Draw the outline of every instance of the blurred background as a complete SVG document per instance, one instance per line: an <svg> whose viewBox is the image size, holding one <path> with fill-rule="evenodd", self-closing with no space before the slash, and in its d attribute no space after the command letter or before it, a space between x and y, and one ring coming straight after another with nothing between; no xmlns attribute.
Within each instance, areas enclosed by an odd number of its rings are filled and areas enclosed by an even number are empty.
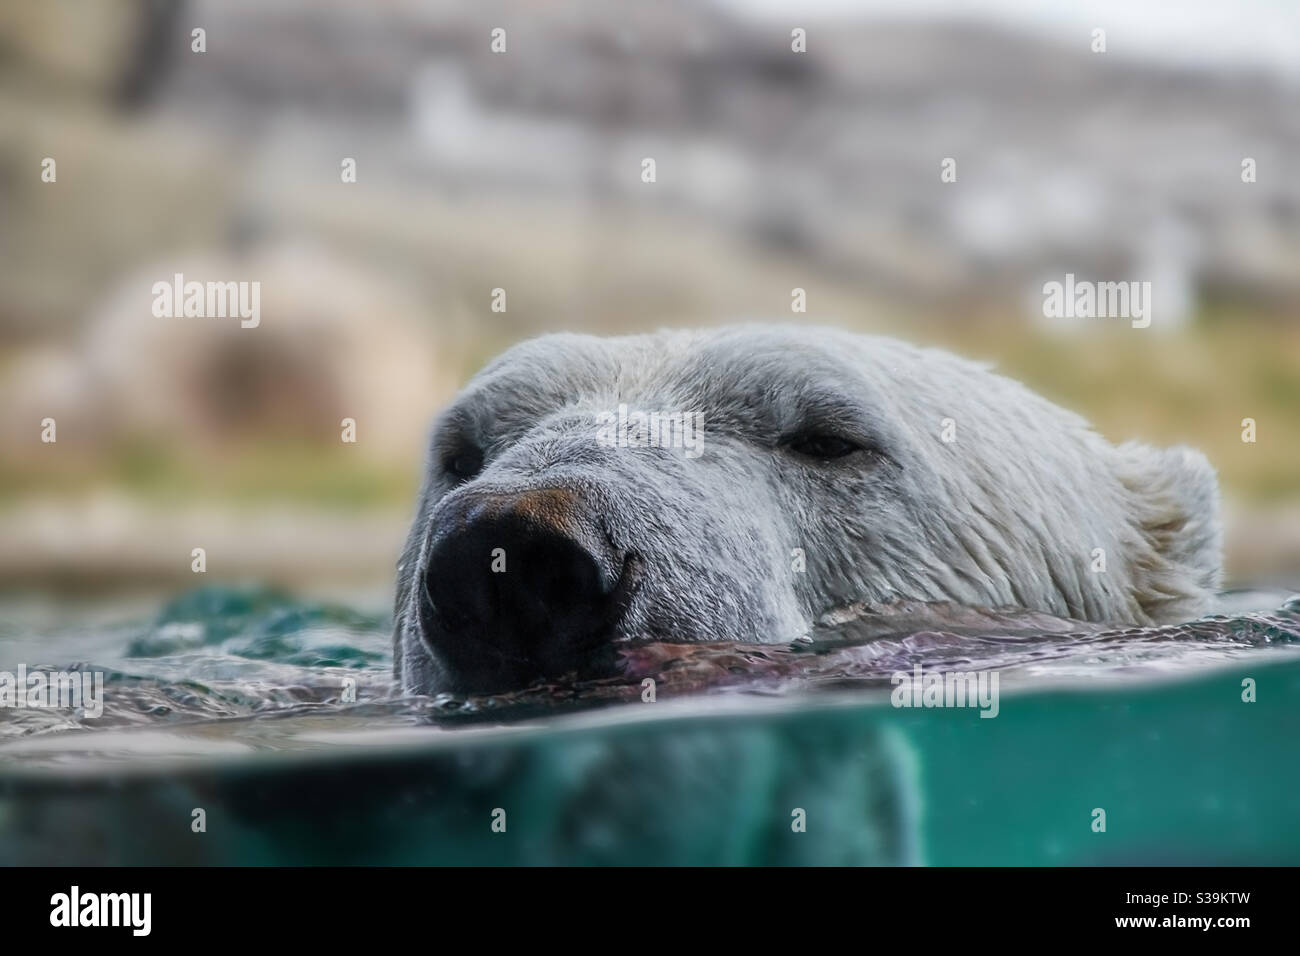
<svg viewBox="0 0 1300 956"><path fill-rule="evenodd" d="M1295 585L1300 567L1300 7L1280 0L1212 3L914 3L658 0L655 4L309 0L14 0L0 9L0 580L7 589L54 588L77 593L192 584L191 548L206 547L208 574L316 589L387 586L412 507L429 418L486 359L513 341L553 329L607 333L753 319L833 324L941 345L984 360L1091 419L1108 438L1197 445L1218 466L1225 494L1231 581ZM261 282L261 325L254 331L232 320L155 318L151 286L180 272L188 279ZM1121 319L1045 320L1043 282L1078 279L1151 281L1155 316L1147 330ZM342 418L357 420L356 444L340 441ZM807 313L791 314L792 289L806 290ZM956 182L940 182L943 159L956 159ZM57 442L41 441L44 418L57 420ZM655 158L656 182L642 182L642 158ZM1256 421L1258 441L1242 442L1242 419ZM792 50L794 29L806 30L806 53ZM1243 159L1255 160L1255 182L1242 182Z"/></svg>

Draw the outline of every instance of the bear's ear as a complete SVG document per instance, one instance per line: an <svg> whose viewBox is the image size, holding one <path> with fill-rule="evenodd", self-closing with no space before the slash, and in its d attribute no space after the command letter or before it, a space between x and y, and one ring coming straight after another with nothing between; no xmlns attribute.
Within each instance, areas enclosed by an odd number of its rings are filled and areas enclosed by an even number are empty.
<svg viewBox="0 0 1300 956"><path fill-rule="evenodd" d="M1131 495L1140 542L1132 566L1137 602L1154 622L1185 621L1205 612L1220 584L1222 571L1222 531L1220 522L1218 485L1214 469L1201 452L1183 446L1159 449L1129 441L1120 447L1120 480Z"/></svg>

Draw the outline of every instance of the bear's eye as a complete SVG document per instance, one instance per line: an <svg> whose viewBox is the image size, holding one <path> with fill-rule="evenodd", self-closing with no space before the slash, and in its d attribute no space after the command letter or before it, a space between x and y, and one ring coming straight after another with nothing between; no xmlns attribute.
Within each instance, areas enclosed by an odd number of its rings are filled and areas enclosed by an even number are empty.
<svg viewBox="0 0 1300 956"><path fill-rule="evenodd" d="M476 447L463 447L445 459L444 466L449 473L461 481L467 480L479 473L483 465L483 452Z"/></svg>
<svg viewBox="0 0 1300 956"><path fill-rule="evenodd" d="M824 461L846 457L862 447L854 442L834 435L810 433L797 435L788 442L788 447L799 454Z"/></svg>

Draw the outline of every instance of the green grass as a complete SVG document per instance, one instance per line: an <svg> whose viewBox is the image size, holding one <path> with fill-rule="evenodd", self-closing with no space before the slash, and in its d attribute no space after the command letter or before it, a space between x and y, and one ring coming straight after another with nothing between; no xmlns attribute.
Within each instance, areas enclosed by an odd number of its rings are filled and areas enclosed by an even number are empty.
<svg viewBox="0 0 1300 956"><path fill-rule="evenodd" d="M215 501L231 503L290 501L299 505L344 509L407 505L414 499L418 482L418 449L414 449L410 466L370 462L348 448L277 444L254 444L232 449L220 456L181 454L177 449L158 443L135 443L119 448L92 468L29 463L5 470L0 481L0 501L10 503L36 493L74 496L103 486L160 503Z"/></svg>

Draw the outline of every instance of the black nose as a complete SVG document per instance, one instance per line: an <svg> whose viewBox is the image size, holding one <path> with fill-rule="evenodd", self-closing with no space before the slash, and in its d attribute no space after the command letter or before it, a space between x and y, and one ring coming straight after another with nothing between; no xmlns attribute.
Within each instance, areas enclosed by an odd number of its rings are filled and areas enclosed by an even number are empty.
<svg viewBox="0 0 1300 956"><path fill-rule="evenodd" d="M625 611L636 582L636 559L616 552L593 515L574 494L556 488L511 495L490 494L466 495L435 512L425 574L427 601L423 616L425 636L454 685L465 690L500 690L521 686L539 678L594 669L603 662L611 634Z"/></svg>

